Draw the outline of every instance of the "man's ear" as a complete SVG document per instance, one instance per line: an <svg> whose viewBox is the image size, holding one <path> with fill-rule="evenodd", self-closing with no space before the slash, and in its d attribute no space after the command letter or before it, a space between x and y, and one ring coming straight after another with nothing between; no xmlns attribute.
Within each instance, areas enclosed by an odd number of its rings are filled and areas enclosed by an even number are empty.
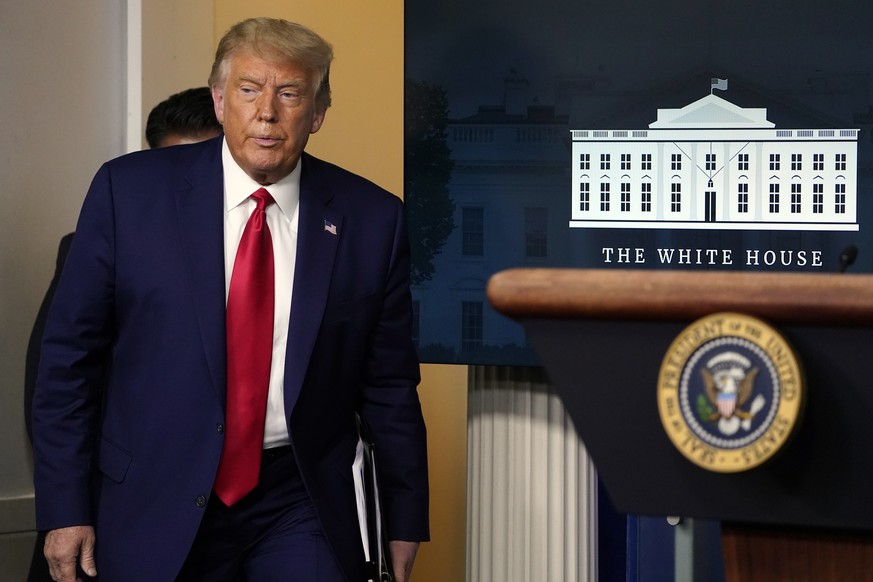
<svg viewBox="0 0 873 582"><path fill-rule="evenodd" d="M326 109L325 111L321 111L316 113L313 119L310 131L311 135L312 134L316 133L321 127L324 121L326 113Z"/></svg>
<svg viewBox="0 0 873 582"><path fill-rule="evenodd" d="M213 101L215 114L218 121L223 125L224 119L224 112L223 108L224 104L223 97L223 90L216 85L211 86L211 92Z"/></svg>

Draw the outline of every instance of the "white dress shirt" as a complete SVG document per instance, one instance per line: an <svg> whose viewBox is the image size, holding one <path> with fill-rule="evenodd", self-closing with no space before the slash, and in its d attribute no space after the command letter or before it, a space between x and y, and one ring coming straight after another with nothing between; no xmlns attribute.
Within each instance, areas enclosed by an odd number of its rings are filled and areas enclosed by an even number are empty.
<svg viewBox="0 0 873 582"><path fill-rule="evenodd" d="M250 194L263 187L269 192L276 202L266 208L267 223L272 237L275 272L275 295L273 347L264 437L264 448L286 445L290 442L285 416L284 395L284 369L296 255L299 213L300 161L289 175L272 185L262 186L249 177L236 163L224 141L222 151L224 183L224 227L226 298L228 293L238 246L245 226L256 205Z"/></svg>

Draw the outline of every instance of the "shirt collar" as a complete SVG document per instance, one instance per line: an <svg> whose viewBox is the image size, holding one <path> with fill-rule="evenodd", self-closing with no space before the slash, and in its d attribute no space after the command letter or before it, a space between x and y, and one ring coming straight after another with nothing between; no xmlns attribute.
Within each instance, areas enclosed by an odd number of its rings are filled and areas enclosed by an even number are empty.
<svg viewBox="0 0 873 582"><path fill-rule="evenodd" d="M222 151L225 203L225 211L230 211L245 201L259 188L264 187L269 192L284 215L290 219L293 215L299 200L301 163L299 159L293 171L277 182L268 186L263 186L259 184L246 174L244 170L237 164L230 152L226 139L223 138Z"/></svg>

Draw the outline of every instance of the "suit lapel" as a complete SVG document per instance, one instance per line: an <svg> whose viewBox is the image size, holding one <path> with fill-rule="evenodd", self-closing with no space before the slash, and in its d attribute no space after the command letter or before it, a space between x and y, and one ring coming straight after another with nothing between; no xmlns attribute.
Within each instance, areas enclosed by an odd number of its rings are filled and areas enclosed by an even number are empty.
<svg viewBox="0 0 873 582"><path fill-rule="evenodd" d="M183 255L188 267L190 291L196 313L205 354L213 385L221 403L225 403L226 381L226 360L225 295L223 174L220 155L222 139L212 140L191 167L176 193L176 199Z"/></svg>
<svg viewBox="0 0 873 582"><path fill-rule="evenodd" d="M343 215L327 206L333 195L328 186L322 179L312 158L304 154L302 160L299 219L296 260L288 342L285 366L285 395L286 417L289 417L298 398L326 306L339 240L342 235Z"/></svg>

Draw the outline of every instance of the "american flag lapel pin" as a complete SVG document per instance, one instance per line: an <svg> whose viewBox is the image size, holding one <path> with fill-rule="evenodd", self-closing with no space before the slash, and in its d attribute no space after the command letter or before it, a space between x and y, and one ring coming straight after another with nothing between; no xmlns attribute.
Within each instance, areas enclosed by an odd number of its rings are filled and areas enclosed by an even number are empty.
<svg viewBox="0 0 873 582"><path fill-rule="evenodd" d="M324 220L324 231L329 233L335 236L338 234L337 231L337 226L331 222L327 220Z"/></svg>

